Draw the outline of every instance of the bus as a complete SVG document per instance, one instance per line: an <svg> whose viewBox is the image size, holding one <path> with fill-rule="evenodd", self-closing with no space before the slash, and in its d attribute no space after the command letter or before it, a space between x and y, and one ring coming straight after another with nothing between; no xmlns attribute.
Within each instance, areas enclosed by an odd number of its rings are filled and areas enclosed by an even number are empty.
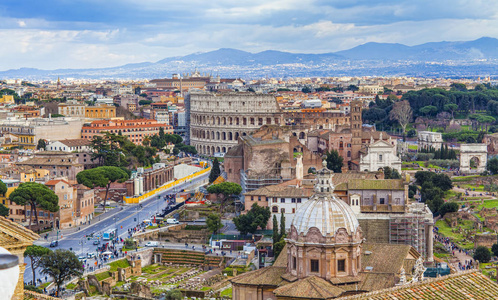
<svg viewBox="0 0 498 300"><path fill-rule="evenodd" d="M114 229L110 229L112 230L109 230L103 233L103 240L110 240L116 238L116 231L118 230Z"/></svg>

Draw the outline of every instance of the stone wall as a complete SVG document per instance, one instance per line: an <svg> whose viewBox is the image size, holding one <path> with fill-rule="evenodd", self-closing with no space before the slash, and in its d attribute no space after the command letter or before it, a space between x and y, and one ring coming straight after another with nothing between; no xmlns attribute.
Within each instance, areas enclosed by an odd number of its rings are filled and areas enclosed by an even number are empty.
<svg viewBox="0 0 498 300"><path fill-rule="evenodd" d="M474 248L476 248L479 246L484 246L490 248L491 248L493 244L497 243L497 234L477 234L476 233L475 238Z"/></svg>

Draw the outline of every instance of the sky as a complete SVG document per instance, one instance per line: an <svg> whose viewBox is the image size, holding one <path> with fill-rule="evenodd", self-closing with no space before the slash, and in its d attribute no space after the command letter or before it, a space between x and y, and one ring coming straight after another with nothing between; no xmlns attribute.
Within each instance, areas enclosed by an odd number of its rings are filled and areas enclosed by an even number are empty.
<svg viewBox="0 0 498 300"><path fill-rule="evenodd" d="M214 50L221 48L232 48L253 52L275 50L299 53L325 53L348 49L369 42L384 42L414 45L428 42L473 40L485 36L498 38L498 5L492 0L256 0L11 0L0 0L0 39L4 42L0 48L0 70L15 69L23 67L47 69L70 68L101 68L148 61L153 62L169 57Z"/></svg>

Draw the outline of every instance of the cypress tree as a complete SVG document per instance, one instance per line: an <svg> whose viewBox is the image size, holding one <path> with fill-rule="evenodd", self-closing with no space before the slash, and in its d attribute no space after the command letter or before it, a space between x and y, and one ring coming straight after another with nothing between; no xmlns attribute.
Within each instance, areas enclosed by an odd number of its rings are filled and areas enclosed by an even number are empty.
<svg viewBox="0 0 498 300"><path fill-rule="evenodd" d="M221 173L218 159L216 157L213 162L212 168L209 177L209 183L211 183L215 181L220 175Z"/></svg>
<svg viewBox="0 0 498 300"><path fill-rule="evenodd" d="M279 232L278 224L276 215L273 215L273 221L272 219L273 229L273 243L277 243L279 240L280 239Z"/></svg>
<svg viewBox="0 0 498 300"><path fill-rule="evenodd" d="M285 217L283 212L281 212L280 225L280 240L286 237L285 222Z"/></svg>

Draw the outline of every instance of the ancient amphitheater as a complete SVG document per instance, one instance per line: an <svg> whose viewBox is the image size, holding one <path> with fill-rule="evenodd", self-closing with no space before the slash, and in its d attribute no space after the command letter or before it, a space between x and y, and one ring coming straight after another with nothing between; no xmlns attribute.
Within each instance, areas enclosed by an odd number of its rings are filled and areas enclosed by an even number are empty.
<svg viewBox="0 0 498 300"><path fill-rule="evenodd" d="M249 93L238 93L234 92L226 93L192 92L188 100L187 108L190 112L189 128L190 132L190 144L195 147L200 154L211 155L218 153L224 153L237 144L237 140L239 136L243 136L250 133L264 125L271 124L282 124L283 120L281 111L277 102L273 95Z"/></svg>

